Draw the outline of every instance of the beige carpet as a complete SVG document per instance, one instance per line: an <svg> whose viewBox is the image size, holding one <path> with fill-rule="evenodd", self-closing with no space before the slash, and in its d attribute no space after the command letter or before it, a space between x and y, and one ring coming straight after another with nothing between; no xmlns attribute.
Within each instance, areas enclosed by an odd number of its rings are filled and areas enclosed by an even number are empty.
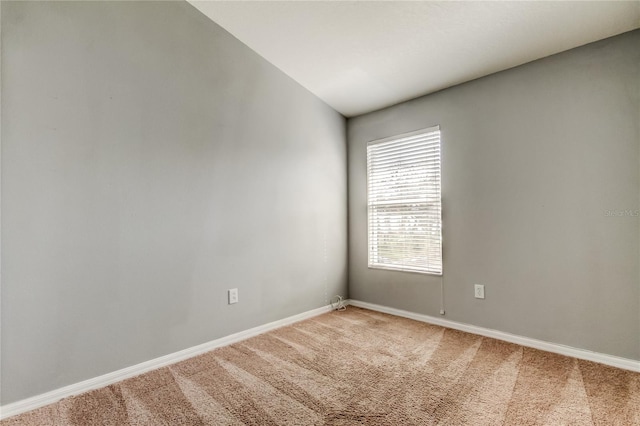
<svg viewBox="0 0 640 426"><path fill-rule="evenodd" d="M523 347L495 340L349 306L347 311L326 314L94 391L3 421L2 425L409 425L640 425L640 374Z"/></svg>

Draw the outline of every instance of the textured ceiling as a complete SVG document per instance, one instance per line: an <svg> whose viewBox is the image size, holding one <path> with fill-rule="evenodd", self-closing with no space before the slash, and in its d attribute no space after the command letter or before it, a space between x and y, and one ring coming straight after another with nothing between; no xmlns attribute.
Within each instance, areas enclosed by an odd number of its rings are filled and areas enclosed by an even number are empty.
<svg viewBox="0 0 640 426"><path fill-rule="evenodd" d="M226 2L222 1L189 1L197 8L240 40L345 116L353 116L372 111L521 64L640 27L640 2L608 1L584 2L577 1L520 2L358 1L257 1Z"/></svg>

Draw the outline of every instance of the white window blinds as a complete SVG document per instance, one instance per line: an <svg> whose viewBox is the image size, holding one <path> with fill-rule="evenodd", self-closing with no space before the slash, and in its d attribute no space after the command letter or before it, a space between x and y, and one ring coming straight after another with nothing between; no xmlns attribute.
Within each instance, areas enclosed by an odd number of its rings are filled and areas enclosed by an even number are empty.
<svg viewBox="0 0 640 426"><path fill-rule="evenodd" d="M418 272L442 275L441 192L440 130L437 126L426 129L367 143L368 231L368 267Z"/></svg>

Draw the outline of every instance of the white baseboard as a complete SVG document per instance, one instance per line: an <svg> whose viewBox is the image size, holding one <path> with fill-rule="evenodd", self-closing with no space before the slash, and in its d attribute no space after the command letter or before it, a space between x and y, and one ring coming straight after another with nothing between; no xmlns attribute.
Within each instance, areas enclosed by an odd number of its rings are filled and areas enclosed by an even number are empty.
<svg viewBox="0 0 640 426"><path fill-rule="evenodd" d="M329 305L256 327L180 351L113 372L6 405L0 407L0 419L4 419L57 402L62 399L106 386L207 352L220 347L229 345L249 338L333 310ZM640 361L632 360L538 340L499 331L457 322L356 300L346 300L345 304L377 311L488 337L577 358L596 362L632 371L640 372Z"/></svg>
<svg viewBox="0 0 640 426"><path fill-rule="evenodd" d="M107 386L114 383L199 355L220 347L229 345L284 326L328 312L333 309L329 306L325 306L286 318L223 337L206 343L189 348L103 375L9 404L0 407L0 420L42 407L56 402L62 399Z"/></svg>
<svg viewBox="0 0 640 426"><path fill-rule="evenodd" d="M351 299L349 302L350 305L412 319L423 322L471 333L546 351L603 364L640 373L640 361L628 359L563 345L539 340L481 327L416 313Z"/></svg>

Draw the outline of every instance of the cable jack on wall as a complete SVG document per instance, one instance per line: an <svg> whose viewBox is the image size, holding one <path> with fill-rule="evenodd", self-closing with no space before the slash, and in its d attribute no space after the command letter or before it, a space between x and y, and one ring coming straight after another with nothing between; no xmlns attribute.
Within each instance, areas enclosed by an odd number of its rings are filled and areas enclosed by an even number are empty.
<svg viewBox="0 0 640 426"><path fill-rule="evenodd" d="M332 298L330 302L332 309L338 311L342 311L346 310L346 306L343 297L339 295L337 295Z"/></svg>

